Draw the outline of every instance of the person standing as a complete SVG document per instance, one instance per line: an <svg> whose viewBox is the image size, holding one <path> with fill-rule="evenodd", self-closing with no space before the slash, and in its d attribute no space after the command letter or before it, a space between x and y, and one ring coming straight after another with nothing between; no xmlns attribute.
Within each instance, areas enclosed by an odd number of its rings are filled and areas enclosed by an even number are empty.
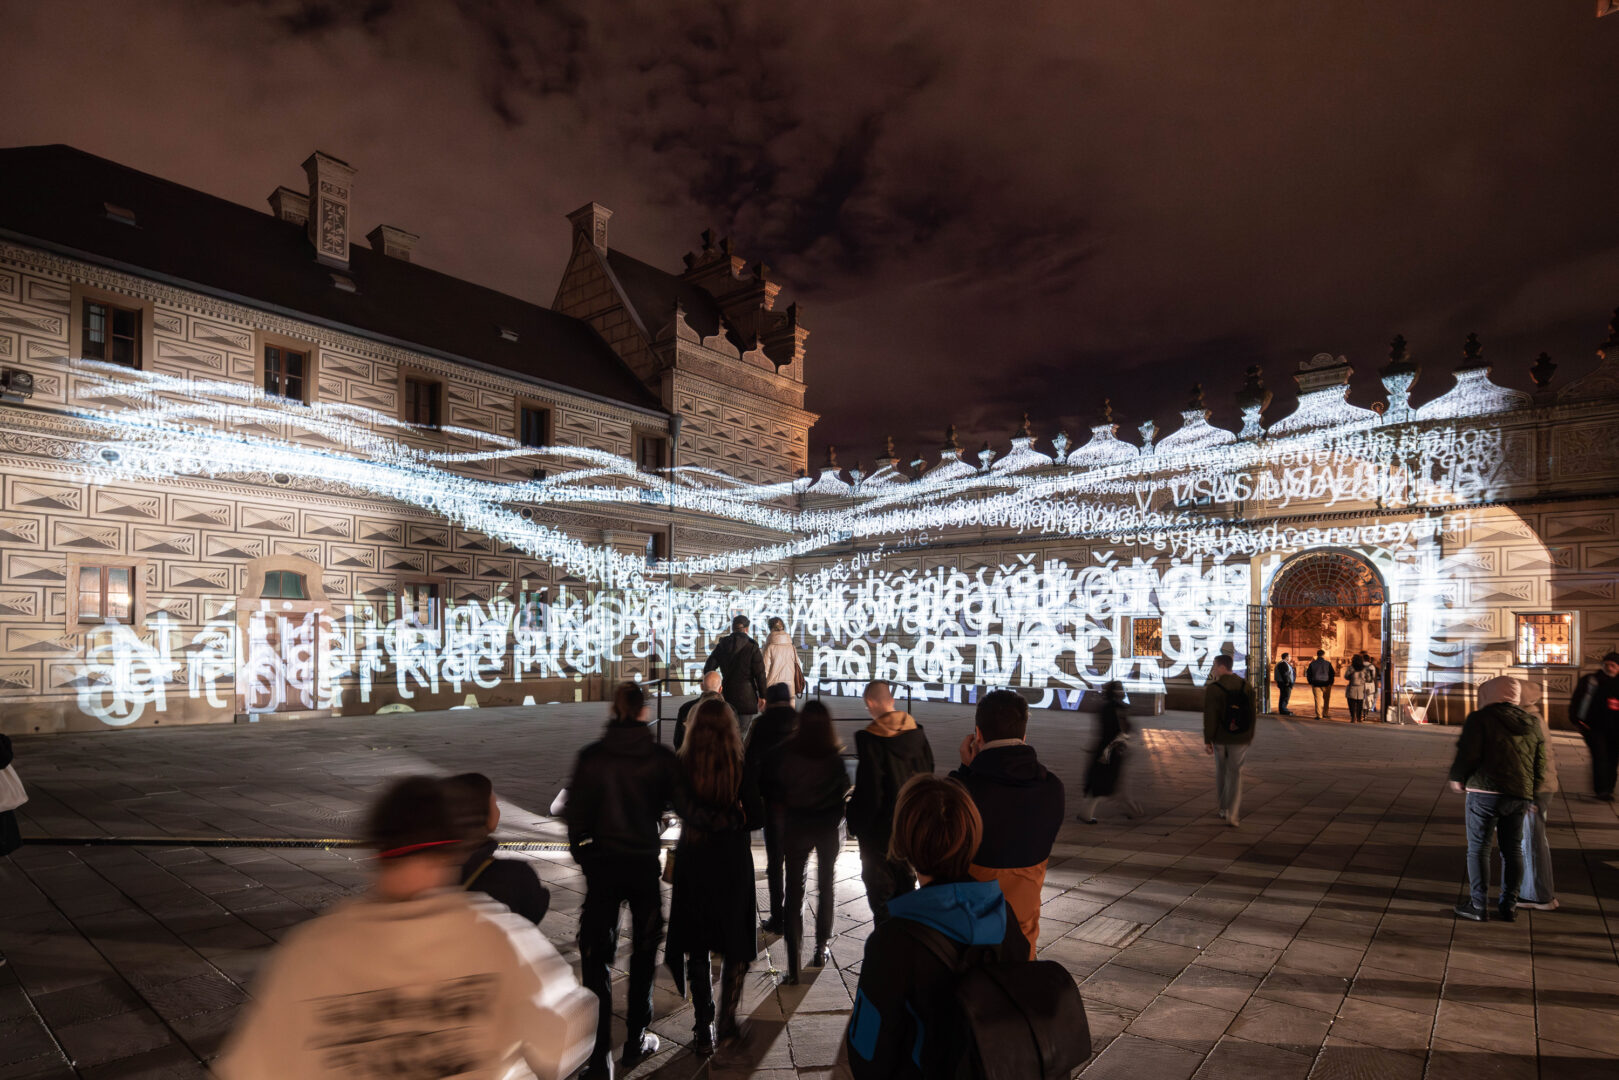
<svg viewBox="0 0 1619 1080"><path fill-rule="evenodd" d="M934 758L924 730L911 715L896 708L890 684L880 680L868 683L862 698L872 722L856 734L857 766L854 789L848 804L848 823L859 844L863 880L875 925L887 920L889 899L914 890L916 879L904 861L888 854L899 790L912 776L934 772Z"/></svg>
<svg viewBox="0 0 1619 1080"><path fill-rule="evenodd" d="M1503 872L1498 894L1497 909L1500 920L1514 921L1523 874L1523 830L1525 814L1533 811L1533 798L1546 779L1547 746L1538 720L1513 701L1520 695L1514 692L1499 693L1492 686L1491 701L1467 715L1449 774L1449 788L1466 796L1467 868L1470 891L1469 901L1455 907L1455 916L1472 921L1485 921L1490 871L1491 833L1496 836L1503 857Z"/></svg>
<svg viewBox="0 0 1619 1080"><path fill-rule="evenodd" d="M772 683L766 688L766 707L752 726L745 747L745 766L754 783L762 788L762 771L768 756L792 735L798 724L798 713L792 708L790 687L782 683ZM760 924L765 933L781 934L785 931L782 917L784 897L784 856L781 842L780 821L767 812L762 822L766 855L766 873L769 902L769 917Z"/></svg>
<svg viewBox="0 0 1619 1080"><path fill-rule="evenodd" d="M337 1080L355 1077L567 1077L587 1058L597 1031L596 1000L576 982L571 969L536 926L480 894L454 888L467 839L442 781L417 775L394 782L368 812L364 839L374 851L371 888L290 931L256 978L251 998L213 1070L223 1080Z"/></svg>
<svg viewBox="0 0 1619 1080"><path fill-rule="evenodd" d="M1034 957L1039 935L1040 904L1051 851L1065 814L1065 793L1062 781L1040 764L1035 749L1027 744L1028 704L1023 697L1012 690L996 690L985 695L976 706L974 731L964 738L960 748L961 767L949 774L967 789L981 818L984 833L969 870L973 880L998 882Z"/></svg>
<svg viewBox="0 0 1619 1080"><path fill-rule="evenodd" d="M734 1042L744 1035L736 1017L747 970L758 951L754 874L750 835L763 813L757 788L744 767L743 747L733 712L723 701L707 701L697 708L679 756L689 801L674 855L670 917L664 958L679 991L689 982L694 1011L694 1050L702 1055L713 1051L716 1042ZM711 954L718 954L722 962L720 1002L716 1018L711 972Z"/></svg>
<svg viewBox="0 0 1619 1080"><path fill-rule="evenodd" d="M786 860L785 932L787 947L787 985L799 982L808 859L813 851L817 861L815 948L809 967L822 968L828 963L835 905L834 884L837 855L842 850L845 803L850 785L847 770L840 755L843 747L826 706L812 699L803 706L795 733L766 757L763 773L767 816L775 818Z"/></svg>
<svg viewBox="0 0 1619 1080"><path fill-rule="evenodd" d="M1141 807L1131 794L1128 763L1133 752L1130 748L1131 723L1122 683L1112 680L1102 688L1102 702L1099 714L1099 736L1086 777L1078 821L1096 825L1095 811L1101 799L1111 798L1122 804L1127 817L1140 816Z"/></svg>
<svg viewBox="0 0 1619 1080"><path fill-rule="evenodd" d="M1256 709L1253 692L1244 678L1234 675L1234 662L1231 656L1223 654L1215 657L1205 692L1204 711L1205 752L1215 758L1215 776L1219 816L1233 827L1240 825L1241 769L1254 736Z"/></svg>
<svg viewBox="0 0 1619 1080"><path fill-rule="evenodd" d="M1604 656L1599 671L1583 676L1578 682L1569 707L1569 716L1587 745L1591 757L1592 789L1596 799L1612 802L1614 798L1616 779L1619 775L1619 652L1609 652Z"/></svg>
<svg viewBox="0 0 1619 1080"><path fill-rule="evenodd" d="M1323 720L1329 718L1331 688L1336 679L1336 673L1331 662L1326 659L1324 650L1318 650L1315 659L1307 666L1306 677L1311 690L1314 703L1316 719Z"/></svg>
<svg viewBox="0 0 1619 1080"><path fill-rule="evenodd" d="M786 685L792 696L788 703L793 702L804 687L804 679L795 648L781 618L773 616L768 622L769 632L763 652L764 674L764 684L767 689L778 683Z"/></svg>
<svg viewBox="0 0 1619 1080"><path fill-rule="evenodd" d="M1536 716L1546 749L1545 774L1535 789L1534 805L1524 819L1522 852L1523 874L1518 893L1518 907L1550 911L1560 907L1556 898L1547 825L1559 783L1550 730L1543 702L1540 708L1535 707L1540 698L1540 688L1529 682L1503 675L1479 685L1478 702L1481 707L1501 701L1517 705ZM1502 879L1505 880L1505 859L1502 855Z"/></svg>
<svg viewBox="0 0 1619 1080"><path fill-rule="evenodd" d="M646 721L646 698L640 685L627 682L618 686L605 735L578 752L565 809L570 850L585 876L586 894L580 915L578 942L583 983L598 996L599 1015L587 1076L611 1076L610 1049L612 1008L611 967L615 956L621 907L629 905L631 920L631 951L626 1012L627 1035L623 1058L626 1069L658 1051L659 1039L647 1029L652 1019L652 986L663 929L660 884L661 818L666 809L683 809L682 776L675 753L656 741Z"/></svg>
<svg viewBox="0 0 1619 1080"><path fill-rule="evenodd" d="M1352 662L1346 678L1346 688L1345 692L1351 723L1361 723L1365 719L1366 703L1371 681L1371 674L1363 657L1357 655Z"/></svg>
<svg viewBox="0 0 1619 1080"><path fill-rule="evenodd" d="M1273 677L1278 693L1278 707L1277 711L1279 715L1293 715L1288 707L1292 691L1296 681L1296 672L1288 652L1283 652L1280 659L1274 667Z"/></svg>
<svg viewBox="0 0 1619 1080"><path fill-rule="evenodd" d="M722 695L736 715L742 737L746 738L754 716L761 710L767 685L762 653L749 633L750 621L745 615L736 615L732 621L732 633L720 639L706 660L704 672L719 671L722 677Z"/></svg>
<svg viewBox="0 0 1619 1080"><path fill-rule="evenodd" d="M497 845L492 835L500 821L500 809L490 779L482 773L466 773L449 778L445 782L457 811L466 820L468 832L476 838L460 869L457 881L463 889L485 894L538 926L549 908L550 893L540 880L532 864L519 859L496 858Z"/></svg>
<svg viewBox="0 0 1619 1080"><path fill-rule="evenodd" d="M722 677L718 671L708 671L703 674L700 683L700 692L699 696L681 705L677 713L673 737L673 748L678 752L683 743L687 726L688 716L693 709L704 701L712 699L721 699Z"/></svg>

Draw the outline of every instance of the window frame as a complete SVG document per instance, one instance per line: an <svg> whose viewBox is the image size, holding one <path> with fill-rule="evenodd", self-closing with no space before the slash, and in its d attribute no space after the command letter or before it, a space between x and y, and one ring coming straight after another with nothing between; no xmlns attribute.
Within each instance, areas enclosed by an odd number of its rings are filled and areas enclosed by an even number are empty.
<svg viewBox="0 0 1619 1080"><path fill-rule="evenodd" d="M298 570L271 568L263 571L263 578L259 593L259 599L305 601L310 599L307 574ZM298 580L301 595L289 596L285 594L284 584L289 574ZM278 589L274 595L268 592L272 573Z"/></svg>
<svg viewBox="0 0 1619 1080"><path fill-rule="evenodd" d="M648 428L632 428L633 445L631 449L634 462L639 471L656 474L670 467L671 442L669 433ZM656 440L660 445L658 465L654 467L648 467L642 460L643 445L650 440Z"/></svg>
<svg viewBox="0 0 1619 1080"><path fill-rule="evenodd" d="M1578 668L1581 656L1579 634L1579 612L1573 609L1552 610L1513 611L1513 668ZM1568 653L1570 658L1565 662L1536 662L1526 659L1522 651L1521 632L1525 624L1522 620L1539 616L1567 616L1569 631Z"/></svg>
<svg viewBox="0 0 1619 1080"><path fill-rule="evenodd" d="M402 366L399 371L397 388L398 400L398 419L415 427L431 431L440 431L444 426L447 410L447 395L446 382L443 376L417 369ZM407 414L408 404L408 385L413 382L429 385L434 388L431 413L433 418L430 423L420 423Z"/></svg>
<svg viewBox="0 0 1619 1080"><path fill-rule="evenodd" d="M1163 646L1163 619L1162 614L1120 615L1121 623L1119 639L1122 645L1120 659L1147 659L1160 660L1164 659ZM1159 651L1155 653L1138 653L1136 646L1136 625L1137 621L1150 621L1158 624Z"/></svg>
<svg viewBox="0 0 1619 1080"><path fill-rule="evenodd" d="M137 631L145 626L146 578L147 561L109 553L102 556L88 554L68 556L65 583L64 627L70 633L84 633L87 629L107 625L107 618L99 613L91 615L81 610L79 582L81 569L95 567L101 570L99 610L105 611L107 575L108 569L127 569L130 574L130 615L128 619L113 619L114 624L128 626Z"/></svg>
<svg viewBox="0 0 1619 1080"><path fill-rule="evenodd" d="M87 323L86 304L94 303L135 313L138 325L133 339L135 352L134 362L128 369L139 371L148 370L154 354L153 324L153 303L140 297L75 283L70 289L70 304L68 322L67 356L113 364L117 362L107 358L89 358L84 356L83 345Z"/></svg>
<svg viewBox="0 0 1619 1080"><path fill-rule="evenodd" d="M528 449L555 444L555 408L552 404L531 398L518 396L514 402L514 439L521 448ZM544 415L545 441L539 444L531 444L524 441L524 414L531 411Z"/></svg>
<svg viewBox="0 0 1619 1080"><path fill-rule="evenodd" d="M315 342L260 332L257 334L254 368L254 385L265 397L276 401L312 404L318 400L318 347ZM293 397L281 394L274 394L264 388L268 365L267 350L272 348L301 353L304 357L303 391L301 397Z"/></svg>
<svg viewBox="0 0 1619 1080"><path fill-rule="evenodd" d="M448 592L444 579L438 577L412 576L399 579L397 597L399 619L404 620L407 616L407 590L426 588L434 590L431 598L435 604L431 623L416 622L412 625L424 632L437 635L443 632L446 614L444 602ZM414 614L414 603L409 610Z"/></svg>

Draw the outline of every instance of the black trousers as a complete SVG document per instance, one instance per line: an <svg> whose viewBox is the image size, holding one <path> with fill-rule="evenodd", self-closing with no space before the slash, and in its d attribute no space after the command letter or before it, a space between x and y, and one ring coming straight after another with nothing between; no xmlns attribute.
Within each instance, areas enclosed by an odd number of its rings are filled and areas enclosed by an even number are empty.
<svg viewBox="0 0 1619 1080"><path fill-rule="evenodd" d="M612 1008L611 967L615 956L621 906L629 904L631 919L631 951L627 1005L627 1045L636 1045L652 1018L652 991L657 952L663 936L659 861L656 856L597 856L583 867L586 879L586 895L580 915L579 942L582 984L599 997L598 1029L591 1061L599 1065L610 1057Z"/></svg>
<svg viewBox="0 0 1619 1080"><path fill-rule="evenodd" d="M790 949L797 950L803 938L803 905L805 900L808 860L812 850L816 855L817 865L815 934L818 945L831 940L835 902L834 891L836 860L843 843L841 821L834 820L827 823L785 823L783 838L786 860L786 933Z"/></svg>
<svg viewBox="0 0 1619 1080"><path fill-rule="evenodd" d="M1619 731L1612 725L1599 720L1580 730L1591 756L1593 793L1600 796L1613 794L1616 786L1616 776L1619 772Z"/></svg>
<svg viewBox="0 0 1619 1080"><path fill-rule="evenodd" d="M1287 712L1288 706L1293 688L1293 684L1277 684L1278 702L1278 712Z"/></svg>
<svg viewBox="0 0 1619 1080"><path fill-rule="evenodd" d="M915 890L916 878L907 863L887 859L886 844L881 847L869 846L862 840L860 847L862 878L875 925L879 925L888 919L888 901L894 897Z"/></svg>
<svg viewBox="0 0 1619 1080"><path fill-rule="evenodd" d="M0 855L7 855L21 846L21 839L15 811L0 812Z"/></svg>
<svg viewBox="0 0 1619 1080"><path fill-rule="evenodd" d="M699 955L688 954L685 959L687 979L694 1011L694 1033L701 1032L715 1022L716 1016L712 980L711 954L705 952ZM721 976L720 1035L736 1028L736 1012L744 979L751 962L738 962L722 959Z"/></svg>
<svg viewBox="0 0 1619 1080"><path fill-rule="evenodd" d="M784 855L781 837L781 825L774 815L768 815L763 828L763 832L766 855L766 871L770 919L778 922L783 917L784 886Z"/></svg>

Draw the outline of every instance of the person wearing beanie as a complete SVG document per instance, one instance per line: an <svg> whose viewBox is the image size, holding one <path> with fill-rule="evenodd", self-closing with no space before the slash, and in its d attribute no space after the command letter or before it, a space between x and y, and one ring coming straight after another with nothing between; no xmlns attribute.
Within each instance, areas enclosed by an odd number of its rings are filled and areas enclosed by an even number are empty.
<svg viewBox="0 0 1619 1080"><path fill-rule="evenodd" d="M1579 680L1569 706L1569 718L1580 732L1590 752L1593 794L1597 799L1612 802L1619 773L1619 652L1610 651L1603 658L1599 670L1584 676Z"/></svg>

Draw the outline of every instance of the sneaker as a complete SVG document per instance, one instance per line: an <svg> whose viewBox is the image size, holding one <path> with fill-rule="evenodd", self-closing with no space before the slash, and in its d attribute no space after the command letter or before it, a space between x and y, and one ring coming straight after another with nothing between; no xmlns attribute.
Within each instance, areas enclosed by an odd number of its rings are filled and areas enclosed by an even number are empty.
<svg viewBox="0 0 1619 1080"><path fill-rule="evenodd" d="M1559 908L1559 902L1555 898L1545 903L1528 902L1520 900L1517 905L1520 908L1524 908L1543 911L1553 911Z"/></svg>
<svg viewBox="0 0 1619 1080"><path fill-rule="evenodd" d="M638 1041L627 1043L619 1062L627 1071L658 1052L661 1044L658 1036L651 1032L643 1032Z"/></svg>
<svg viewBox="0 0 1619 1080"><path fill-rule="evenodd" d="M1497 908L1497 918L1502 921L1513 922L1516 920L1516 907L1501 906Z"/></svg>
<svg viewBox="0 0 1619 1080"><path fill-rule="evenodd" d="M1468 902L1455 906L1454 913L1456 917L1472 921L1482 922L1486 920L1484 911Z"/></svg>

